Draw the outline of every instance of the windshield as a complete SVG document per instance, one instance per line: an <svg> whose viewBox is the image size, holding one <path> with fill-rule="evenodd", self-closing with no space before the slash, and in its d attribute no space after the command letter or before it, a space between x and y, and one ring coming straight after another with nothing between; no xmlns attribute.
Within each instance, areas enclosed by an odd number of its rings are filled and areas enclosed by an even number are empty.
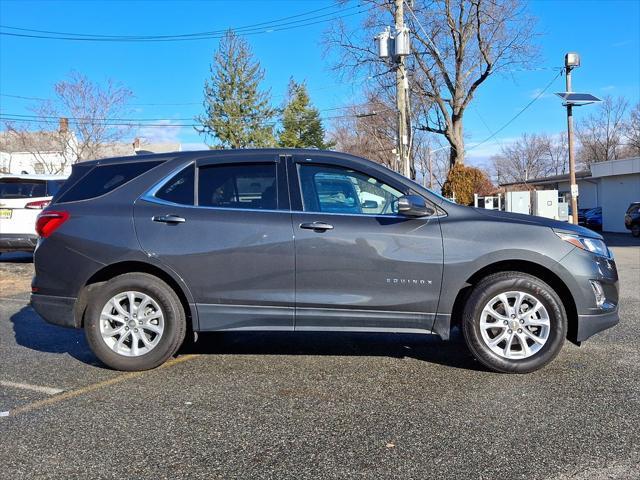
<svg viewBox="0 0 640 480"><path fill-rule="evenodd" d="M46 197L46 185L45 181L14 179L0 179L0 199L14 199L40 197Z"/></svg>

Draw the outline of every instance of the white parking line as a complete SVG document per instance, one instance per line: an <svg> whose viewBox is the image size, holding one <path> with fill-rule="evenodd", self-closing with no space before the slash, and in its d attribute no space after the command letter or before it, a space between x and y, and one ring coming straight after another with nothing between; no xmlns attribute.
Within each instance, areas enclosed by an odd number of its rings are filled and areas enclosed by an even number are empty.
<svg viewBox="0 0 640 480"><path fill-rule="evenodd" d="M4 381L0 381L0 386L12 388L22 389L29 390L49 395L53 395L58 394L64 391L63 389L27 384Z"/></svg>

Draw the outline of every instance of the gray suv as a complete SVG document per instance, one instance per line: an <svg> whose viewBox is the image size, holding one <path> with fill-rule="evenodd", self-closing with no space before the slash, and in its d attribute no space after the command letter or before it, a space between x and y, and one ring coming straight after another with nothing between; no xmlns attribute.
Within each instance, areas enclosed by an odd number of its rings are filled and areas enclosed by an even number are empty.
<svg viewBox="0 0 640 480"><path fill-rule="evenodd" d="M578 226L537 217L470 208L455 204L374 162L337 152L269 149L255 150L189 152L90 161L75 165L71 176L38 218L32 305L49 323L84 329L90 346L102 363L119 370L140 370L156 367L175 354L189 332L230 331L331 331L402 332L434 334L448 340L451 330L459 327L472 354L488 368L501 372L529 372L543 367L557 355L566 337L577 344L618 322L618 280L615 261L599 234Z"/></svg>

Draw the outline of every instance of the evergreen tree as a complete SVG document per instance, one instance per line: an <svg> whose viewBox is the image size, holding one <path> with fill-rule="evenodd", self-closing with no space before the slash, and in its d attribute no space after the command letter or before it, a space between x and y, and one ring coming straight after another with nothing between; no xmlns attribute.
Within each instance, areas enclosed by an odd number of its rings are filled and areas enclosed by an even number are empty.
<svg viewBox="0 0 640 480"><path fill-rule="evenodd" d="M253 57L249 44L230 30L221 41L210 68L211 76L205 83L204 92L204 100L205 114L196 118L202 127L196 127L196 131L215 140L213 148L269 147L274 145L273 122L276 110L271 107L269 93L260 90L260 83L264 77L264 71Z"/></svg>
<svg viewBox="0 0 640 480"><path fill-rule="evenodd" d="M311 105L309 96L306 87L305 83L298 83L291 79L289 83L287 102L283 110L282 129L279 133L278 145L281 147L296 148L310 148L327 149L332 147L333 143L325 143L325 133L320 116L319 111Z"/></svg>

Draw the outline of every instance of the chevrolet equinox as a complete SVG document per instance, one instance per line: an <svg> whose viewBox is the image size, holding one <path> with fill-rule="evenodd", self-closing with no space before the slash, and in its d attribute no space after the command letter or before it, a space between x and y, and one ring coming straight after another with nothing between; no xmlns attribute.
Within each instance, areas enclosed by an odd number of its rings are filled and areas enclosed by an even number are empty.
<svg viewBox="0 0 640 480"><path fill-rule="evenodd" d="M615 261L600 235L582 227L539 217L460 206L375 163L346 154L325 151L269 149L170 153L76 163L71 175L38 218L32 298L33 308L50 323L83 329L94 354L109 367L122 370L141 370L157 367L177 352L188 332L267 330L288 331L395 332L435 334L446 341L455 327L460 329L471 352L484 366L499 372L527 373L543 367L557 355L566 338L577 344L618 322L618 279Z"/></svg>

